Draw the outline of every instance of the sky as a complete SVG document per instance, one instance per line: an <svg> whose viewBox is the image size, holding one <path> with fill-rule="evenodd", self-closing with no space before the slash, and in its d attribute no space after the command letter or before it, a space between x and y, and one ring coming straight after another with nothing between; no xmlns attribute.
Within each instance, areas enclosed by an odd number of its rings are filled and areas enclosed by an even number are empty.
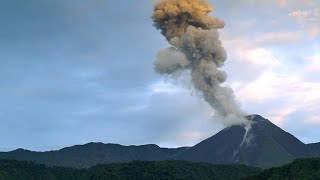
<svg viewBox="0 0 320 180"><path fill-rule="evenodd" d="M125 145L157 144L163 147L191 146L215 134L224 128L223 124L212 117L213 111L200 95L191 88L187 72L177 80L154 73L153 65L157 52L169 46L164 37L152 25L151 17L155 1L143 0L0 0L0 151L7 151L19 148L41 151L56 149L77 144L92 142L117 143ZM228 53L228 59L223 69L230 75L224 85L232 87L239 103L248 114L260 114L305 143L320 142L320 26L320 1L316 0L209 0L214 7L212 15L222 18L227 26L220 31L222 43Z"/></svg>

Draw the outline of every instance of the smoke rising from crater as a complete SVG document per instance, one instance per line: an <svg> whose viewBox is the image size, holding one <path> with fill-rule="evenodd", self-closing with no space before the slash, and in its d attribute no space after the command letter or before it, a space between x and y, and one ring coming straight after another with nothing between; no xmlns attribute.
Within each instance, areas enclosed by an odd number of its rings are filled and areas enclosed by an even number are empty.
<svg viewBox="0 0 320 180"><path fill-rule="evenodd" d="M227 54L221 43L217 29L224 27L224 22L218 18L207 15L214 9L205 0L162 0L155 6L152 18L154 22L154 26L162 32L172 47L160 51L154 64L157 72L161 74L172 74L181 70L191 70L192 82L196 90L202 93L204 98L216 111L215 115L225 120L223 124L230 125L244 123L244 114L236 100L232 89L221 85L227 78L227 73L218 69L224 65L227 58Z"/></svg>

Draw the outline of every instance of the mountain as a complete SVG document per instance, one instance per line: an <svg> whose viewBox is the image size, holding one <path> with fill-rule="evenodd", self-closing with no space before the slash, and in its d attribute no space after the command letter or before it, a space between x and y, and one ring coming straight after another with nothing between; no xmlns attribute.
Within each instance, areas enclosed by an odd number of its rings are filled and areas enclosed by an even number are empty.
<svg viewBox="0 0 320 180"><path fill-rule="evenodd" d="M187 147L177 148L176 149L162 148L156 145L128 146L124 146L116 144L90 143L83 145L78 145L61 149L57 151L39 152L35 152L27 150L22 149L18 149L13 151L7 152L0 152L0 159L4 159L24 161L31 161L36 163L43 164L50 166L77 167L77 168L90 167L99 164L119 163L124 162L128 162L134 160L156 161L163 160L173 159L181 153L188 149Z"/></svg>
<svg viewBox="0 0 320 180"><path fill-rule="evenodd" d="M279 166L290 162L297 158L310 157L317 156L317 153L311 149L292 135L279 128L268 120L258 115L251 115L247 117L250 122L250 125L246 126L239 125L226 128L215 135L203 141L187 150L180 155L178 159L219 164L223 164L240 163L252 166L264 168Z"/></svg>
<svg viewBox="0 0 320 180"><path fill-rule="evenodd" d="M307 146L318 154L319 154L320 157L320 141L319 143L315 143L307 144Z"/></svg>
<svg viewBox="0 0 320 180"><path fill-rule="evenodd" d="M124 146L117 144L92 143L64 148L57 151L39 152L35 152L22 149L18 149L10 152L0 152L0 159L4 159L25 161L29 161L50 166L77 167L78 168L91 167L98 164L121 163L135 160L150 161L173 160L182 160L211 163L216 164L231 164L235 163L264 168L280 166L292 162L295 158L313 157L320 156L320 152L319 143L306 145L290 134L281 129L266 119L259 115L251 115L246 117L250 121L249 125L238 125L229 127L224 129L215 135L190 148L186 147L173 149L165 148L161 148L156 145L128 146Z"/></svg>
<svg viewBox="0 0 320 180"><path fill-rule="evenodd" d="M256 175L261 172L261 169L242 165L214 165L206 163L200 163L181 161L157 161L159 162L151 161L133 161L129 163L123 163L103 165L98 165L88 169L77 169L57 167L47 167L42 165L38 165L28 162L24 162L4 160L0 160L0 180L31 180L35 179L54 180L77 180L110 179L122 180L129 179L133 180L150 179L156 180L165 179L197 179L201 180L212 179L221 180L238 179L250 176Z"/></svg>

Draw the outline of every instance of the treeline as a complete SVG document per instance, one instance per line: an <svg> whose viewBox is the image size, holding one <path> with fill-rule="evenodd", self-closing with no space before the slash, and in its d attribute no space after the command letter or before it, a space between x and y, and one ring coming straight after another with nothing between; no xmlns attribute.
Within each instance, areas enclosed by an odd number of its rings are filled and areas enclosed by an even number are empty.
<svg viewBox="0 0 320 180"><path fill-rule="evenodd" d="M121 164L101 165L90 168L88 173L86 174L85 179L134 179L138 180L145 179L151 179L155 180L166 179L199 179L203 180L210 179L217 179L226 180L243 178L249 175L256 174L262 171L258 168L250 167L243 165L214 165L206 163L197 163L185 161L166 161L154 162L136 161L131 163Z"/></svg>
<svg viewBox="0 0 320 180"><path fill-rule="evenodd" d="M280 180L292 180L290 179L299 180L320 180L320 158L309 158L307 159L300 159L294 160L291 164L285 165L281 167L268 169L257 175L252 176L244 179L251 180L275 180L273 179Z"/></svg>
<svg viewBox="0 0 320 180"><path fill-rule="evenodd" d="M68 180L77 179L85 174L85 170L67 168L59 167L54 167L50 168L45 166L46 165L38 165L31 162L27 162L8 160L0 160L0 180Z"/></svg>
<svg viewBox="0 0 320 180"><path fill-rule="evenodd" d="M155 180L160 179L219 179L223 180L244 178L249 175L255 174L261 171L259 168L255 168L242 165L215 165L204 163L197 163L185 161L161 161L157 162L139 161L135 161L128 163L102 165L98 165L88 169L77 169L57 167L47 167L43 165L37 165L33 163L7 160L0 160L0 180L90 180L94 180L111 179L115 180L119 179L130 179L135 180L151 179Z"/></svg>
<svg viewBox="0 0 320 180"><path fill-rule="evenodd" d="M290 164L277 168L273 168L262 171L261 169L242 165L214 165L206 163L199 163L184 161L158 161L160 162L135 161L128 163L102 165L98 165L88 169L79 169L56 167L47 167L43 165L39 165L29 162L25 162L6 160L0 160L0 180L83 180L122 179L138 180L149 179L157 180L158 179L214 179L218 180L241 179L253 180L270 179L320 179L320 158L312 158L308 159L299 159Z"/></svg>

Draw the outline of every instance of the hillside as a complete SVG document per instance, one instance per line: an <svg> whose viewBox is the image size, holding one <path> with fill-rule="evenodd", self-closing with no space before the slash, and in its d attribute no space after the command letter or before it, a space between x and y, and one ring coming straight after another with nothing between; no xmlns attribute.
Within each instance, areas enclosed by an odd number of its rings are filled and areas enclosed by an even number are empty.
<svg viewBox="0 0 320 180"><path fill-rule="evenodd" d="M268 120L258 115L252 115L247 117L250 121L250 126L246 127L238 125L227 128L221 131L215 135L203 141L187 150L180 155L179 159L201 162L205 162L217 164L226 164L239 163L263 168L267 168L279 166L292 162L295 158L314 157L318 155L306 145L292 135L286 132L272 123Z"/></svg>
<svg viewBox="0 0 320 180"><path fill-rule="evenodd" d="M308 147L314 151L320 156L320 143L310 143L312 144L307 144Z"/></svg>
<svg viewBox="0 0 320 180"><path fill-rule="evenodd" d="M222 180L243 178L249 175L253 175L262 171L260 169L241 165L215 165L203 163L197 163L181 161L169 161L151 162L135 161L128 163L118 164L100 165L87 169L79 169L61 168L57 167L51 168L40 165L36 165L32 163L14 161L4 160L0 160L0 180L29 180L34 179L57 180L78 180L122 179L130 179L134 180L147 179L202 179L213 179Z"/></svg>
<svg viewBox="0 0 320 180"><path fill-rule="evenodd" d="M123 164L102 165L94 167L89 169L89 172L86 176L86 178L101 179L143 179L197 179L205 180L206 179L215 179L219 180L226 179L236 179L246 177L246 176L259 173L261 170L257 168L250 167L242 165L214 165L206 163L198 163L183 161L171 161L149 162L136 161L131 163ZM112 173L106 173L104 172L114 172Z"/></svg>
<svg viewBox="0 0 320 180"><path fill-rule="evenodd" d="M80 170L67 168L63 168L59 167L49 168L43 165L39 165L29 162L24 162L8 160L0 160L0 180L67 180L78 179L83 176L85 172L84 170Z"/></svg>
<svg viewBox="0 0 320 180"><path fill-rule="evenodd" d="M251 166L263 168L277 167L292 162L295 158L320 157L320 149L319 144L305 144L292 135L278 127L268 120L259 115L246 116L250 122L250 126L237 125L226 128L213 136L199 143L192 147L172 148L162 148L156 145L124 146L117 144L90 143L82 145L67 147L57 151L39 152L35 152L22 149L18 149L10 152L0 152L0 159L4 159L25 161L29 161L50 166L57 166L81 168L91 167L100 164L120 163L129 162L134 160L149 161L178 160L183 160L216 164L245 164Z"/></svg>
<svg viewBox="0 0 320 180"><path fill-rule="evenodd" d="M316 180L320 179L320 158L311 158L309 159L298 159L293 161L293 163L277 168L273 168L266 170L259 174L244 179L248 180L275 180L273 179L282 180L294 179L309 180Z"/></svg>
<svg viewBox="0 0 320 180"><path fill-rule="evenodd" d="M214 165L207 163L199 163L184 161L135 161L128 163L102 165L98 165L88 169L77 169L58 167L47 167L43 165L37 165L33 163L8 160L0 160L0 180L33 180L37 179L54 180L88 180L113 179L117 180L126 179L138 180L143 179L195 179L203 180L207 179L226 180L232 179L255 180L283 180L294 179L313 180L320 179L320 158L311 158L307 159L298 159L289 164L277 168L273 168L262 171L261 169L242 165Z"/></svg>
<svg viewBox="0 0 320 180"><path fill-rule="evenodd" d="M79 168L91 167L98 164L120 163L124 162L128 162L134 160L151 161L155 161L173 159L188 148L176 148L178 149L161 148L156 145L128 146L124 146L116 144L88 143L88 144L69 147L57 151L39 152L35 152L22 149L18 149L14 151L8 152L0 152L0 159L4 159L24 161L31 161L36 163L43 164L50 166L76 167Z"/></svg>

